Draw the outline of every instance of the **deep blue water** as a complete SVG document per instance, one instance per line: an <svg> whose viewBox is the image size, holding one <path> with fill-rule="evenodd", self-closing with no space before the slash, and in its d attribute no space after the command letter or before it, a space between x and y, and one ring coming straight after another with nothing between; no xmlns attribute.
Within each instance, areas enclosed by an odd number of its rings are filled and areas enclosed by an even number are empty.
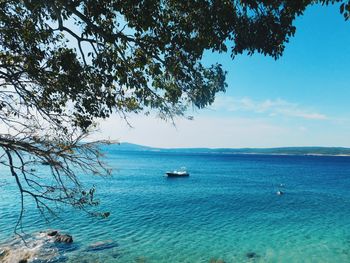
<svg viewBox="0 0 350 263"><path fill-rule="evenodd" d="M29 206L26 212L25 229L27 233L35 233L44 229L53 228L72 234L74 238L74 246L61 249L56 260L61 262L208 262L220 259L226 262L350 262L350 157L300 156L236 155L227 154L158 152L146 151L114 151L107 152L106 161L113 169L113 176L108 179L89 177L82 179L86 185L96 184L98 198L102 201L99 209L111 212L111 216L104 220L89 217L78 211L63 211L61 217L47 224L41 219L36 210ZM18 212L18 201L15 188L10 184L1 187L0 204L0 240L5 240L11 237ZM187 167L191 177L169 179L164 176L165 171L178 168L183 166ZM87 248L90 244L106 240L113 245L94 252ZM1 168L0 180L10 177L5 169ZM278 189L282 189L285 193L282 197L275 194Z"/></svg>

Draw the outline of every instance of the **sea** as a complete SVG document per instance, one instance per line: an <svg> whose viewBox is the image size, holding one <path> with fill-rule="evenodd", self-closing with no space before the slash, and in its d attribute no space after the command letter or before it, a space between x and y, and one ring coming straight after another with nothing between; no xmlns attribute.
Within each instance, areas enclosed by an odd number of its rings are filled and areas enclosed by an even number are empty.
<svg viewBox="0 0 350 263"><path fill-rule="evenodd" d="M110 212L110 217L103 219L90 216L83 211L67 208L58 211L58 217L45 220L30 201L26 198L22 237L15 236L14 229L20 210L20 199L14 181L6 167L0 167L0 262L18 262L22 256L35 263L48 262L104 262L173 263L180 262L197 263L261 262L350 262L350 156L301 156L279 155L237 154L214 152L150 150L121 150L114 146L106 149L105 162L113 170L111 178L81 175L81 182L88 187L94 185L100 204L97 209ZM50 229L72 235L74 242L70 244L56 244L44 233ZM184 178L167 178L164 172L185 167L191 176ZM278 195L277 191L282 191L284 195Z"/></svg>

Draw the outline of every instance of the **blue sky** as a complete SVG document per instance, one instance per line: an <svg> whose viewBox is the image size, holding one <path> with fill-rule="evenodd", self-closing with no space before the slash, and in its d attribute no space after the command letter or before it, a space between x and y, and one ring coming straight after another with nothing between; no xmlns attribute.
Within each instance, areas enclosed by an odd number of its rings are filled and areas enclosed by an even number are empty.
<svg viewBox="0 0 350 263"><path fill-rule="evenodd" d="M227 78L228 87L226 93L218 94L216 102L206 109L187 113L195 117L192 122L182 119L176 120L176 127L153 117L135 116L129 118L134 128L130 128L119 119L113 118L101 123L97 138L104 137L158 147L266 147L289 146L339 146L350 147L350 111L349 107L350 89L350 22L345 22L339 11L339 6L313 6L294 22L297 28L296 34L287 45L283 56L278 60L256 54L251 57L242 55L232 60L228 54L206 53L204 57L204 64L219 62L228 71Z"/></svg>
<svg viewBox="0 0 350 263"><path fill-rule="evenodd" d="M305 15L298 18L295 24L297 28L296 34L287 45L283 56L277 61L271 58L260 55L249 56L240 56L233 61L226 55L208 55L206 61L214 62L219 60L229 72L227 80L229 85L226 95L242 97L246 96L260 99L282 97L304 104L313 104L320 110L326 110L335 113L348 109L347 100L350 94L348 77L350 66L350 23L345 21L339 13L339 9L335 6L324 7L320 6L315 6L306 10Z"/></svg>

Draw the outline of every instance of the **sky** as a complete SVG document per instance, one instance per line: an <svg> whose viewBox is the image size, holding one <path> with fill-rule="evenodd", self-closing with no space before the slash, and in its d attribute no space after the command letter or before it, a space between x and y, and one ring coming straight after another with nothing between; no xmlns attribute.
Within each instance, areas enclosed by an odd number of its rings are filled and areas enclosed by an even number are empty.
<svg viewBox="0 0 350 263"><path fill-rule="evenodd" d="M215 102L206 109L189 111L188 115L194 116L193 121L181 118L175 120L175 124L158 119L154 116L129 115L130 128L118 115L99 123L99 131L93 135L94 139L110 139L150 146L167 148L190 147L201 147L222 148L301 146L335 146L350 147L350 21L346 22L339 12L339 6L312 6L300 17L295 22L297 29L295 36L286 45L284 55L276 61L272 58L257 54L252 56L242 55L232 60L229 54L206 53L202 61L206 64L221 63L227 72L227 89L225 93L218 94Z"/></svg>

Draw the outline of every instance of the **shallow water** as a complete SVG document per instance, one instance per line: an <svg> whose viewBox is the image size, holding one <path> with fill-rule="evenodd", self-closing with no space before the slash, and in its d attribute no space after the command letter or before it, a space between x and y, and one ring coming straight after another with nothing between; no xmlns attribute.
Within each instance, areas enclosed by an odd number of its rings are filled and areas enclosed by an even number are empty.
<svg viewBox="0 0 350 263"><path fill-rule="evenodd" d="M350 157L233 155L225 154L136 151L125 151L111 150L107 155L107 162L115 170L112 179L84 178L84 182L88 185L96 184L97 194L101 202L101 210L111 212L111 217L103 220L87 217L84 213L68 211L64 212L61 219L56 219L48 225L44 223L34 209L26 210L25 225L26 232L34 233L44 229L55 228L74 236L74 247L59 249L60 256L51 262L209 262L221 259L226 262L350 262ZM12 234L18 209L15 199L16 189L10 185L2 186L2 194L0 198L0 240L7 240ZM185 166L192 175L188 178L165 178L163 172ZM89 245L103 241L107 244L99 249L89 249ZM285 184L281 188L285 193L282 197L275 194L281 184ZM6 171L2 168L0 177L7 177Z"/></svg>

